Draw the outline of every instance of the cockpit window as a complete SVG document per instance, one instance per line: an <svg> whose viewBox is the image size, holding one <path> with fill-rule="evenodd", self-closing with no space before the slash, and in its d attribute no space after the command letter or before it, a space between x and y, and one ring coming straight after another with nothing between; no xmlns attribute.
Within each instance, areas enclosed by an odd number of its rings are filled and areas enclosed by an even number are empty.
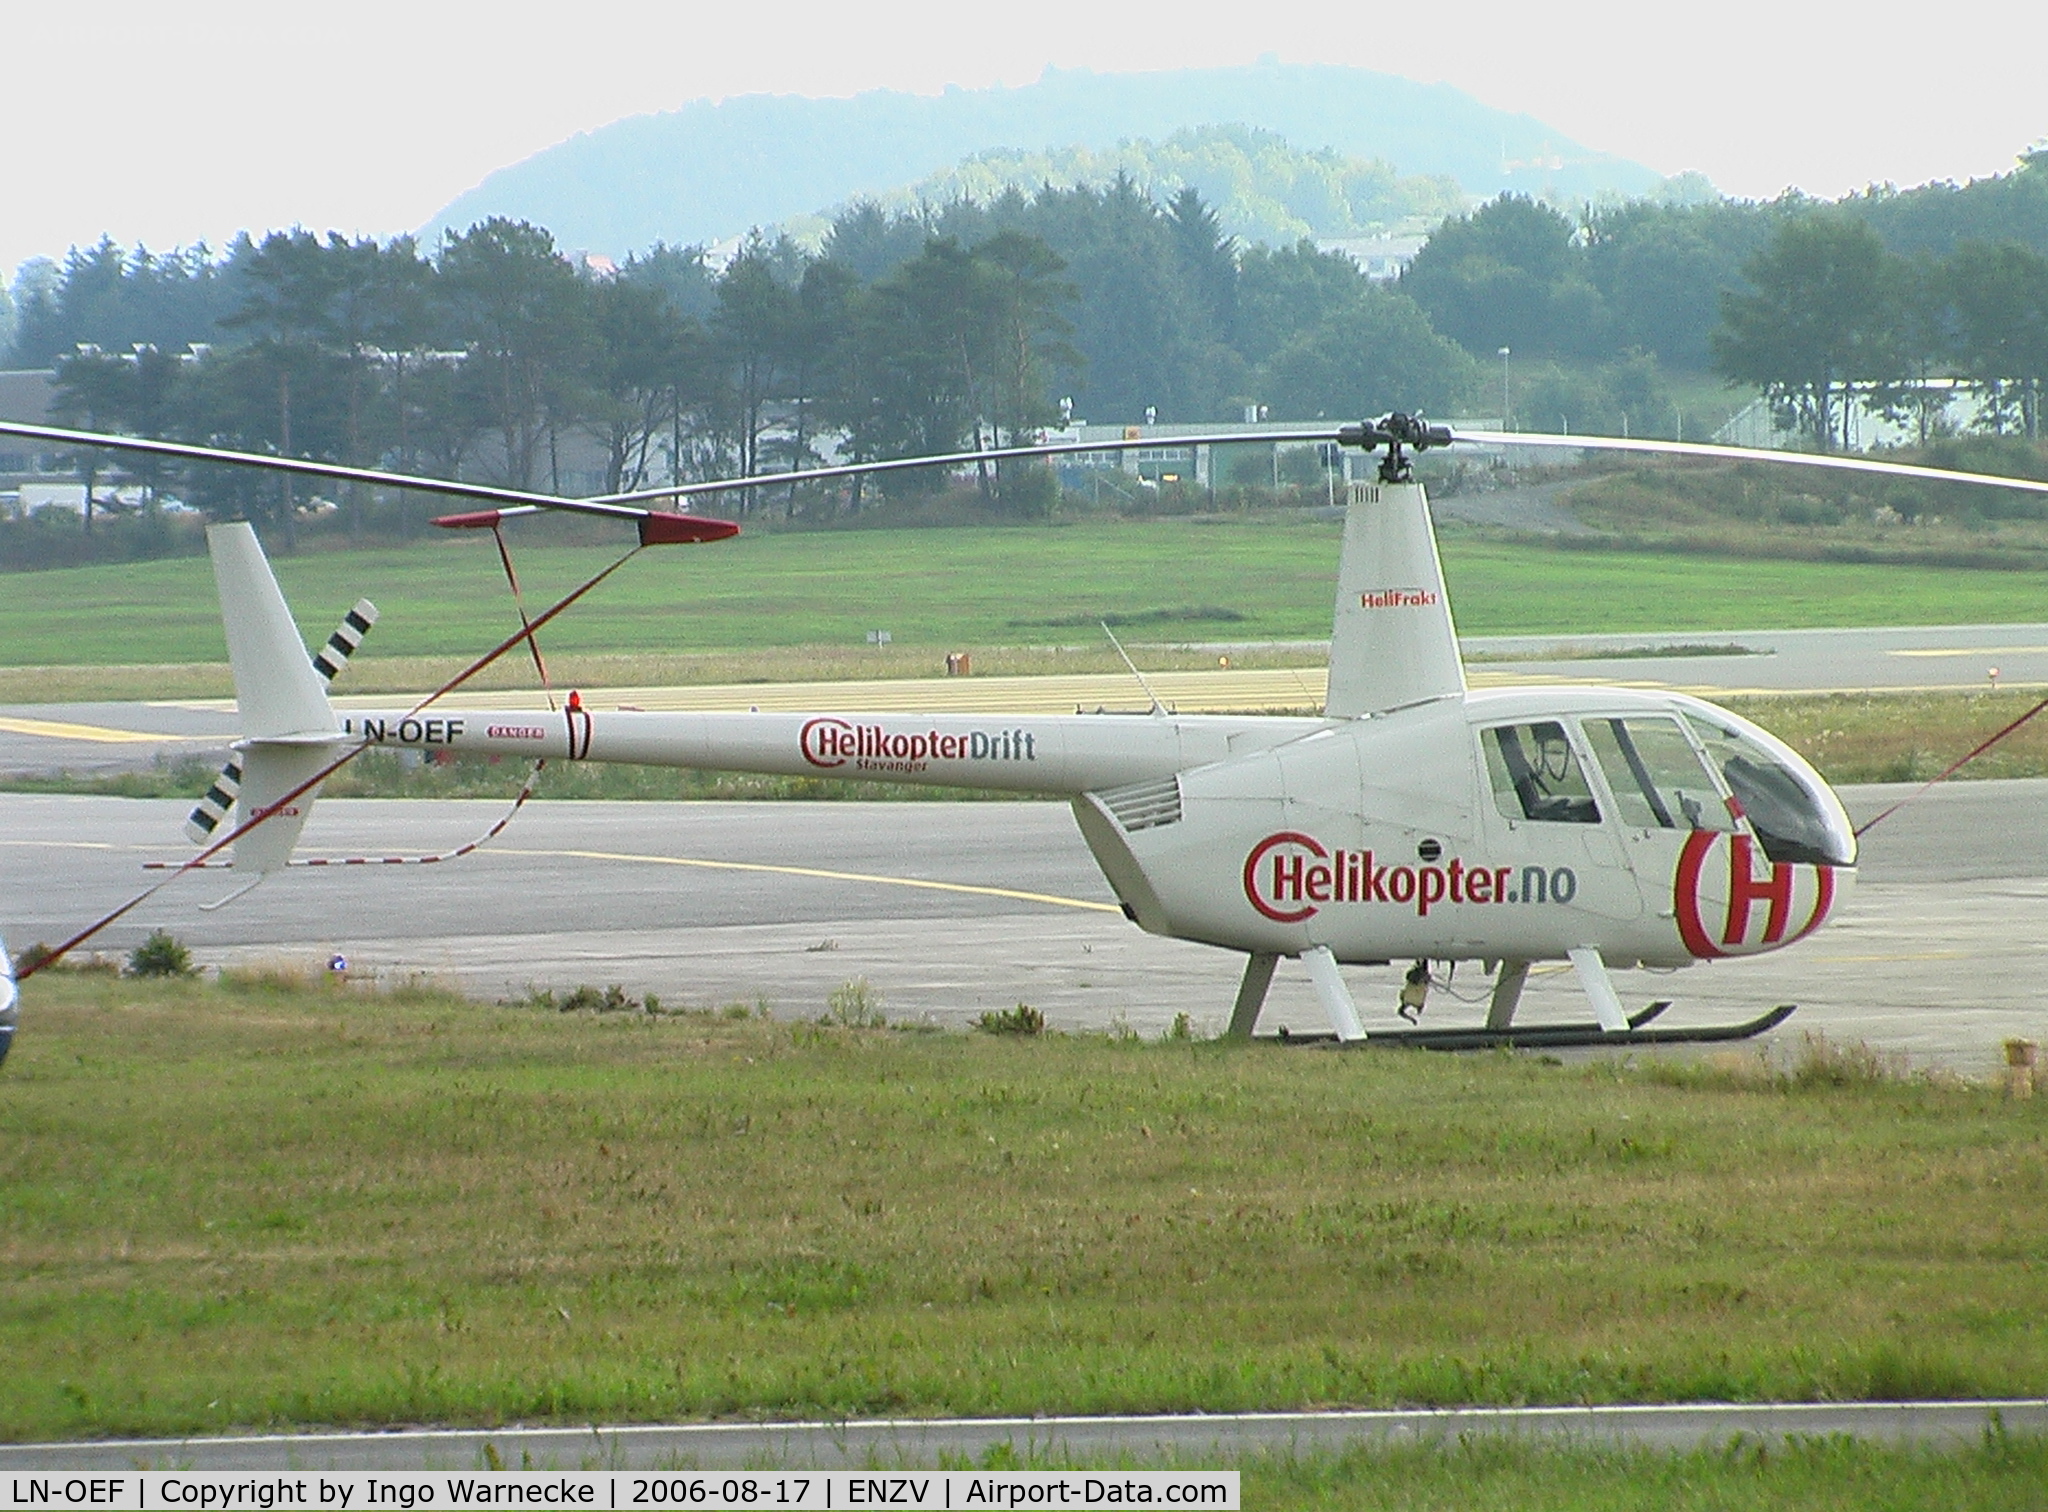
<svg viewBox="0 0 2048 1512"><path fill-rule="evenodd" d="M1775 862L1847 866L1854 864L1855 840L1837 806L1815 789L1817 781L1741 730L1723 727L1696 714L1687 720L1742 806L1768 858Z"/></svg>
<svg viewBox="0 0 2048 1512"><path fill-rule="evenodd" d="M1586 718L1582 726L1614 795L1622 823L1640 829L1733 830L1736 824L1709 772L1680 726L1668 717Z"/></svg>
<svg viewBox="0 0 2048 1512"><path fill-rule="evenodd" d="M1547 721L1494 727L1483 732L1482 743L1497 805L1505 817L1543 822L1599 824L1599 810L1561 722Z"/></svg>

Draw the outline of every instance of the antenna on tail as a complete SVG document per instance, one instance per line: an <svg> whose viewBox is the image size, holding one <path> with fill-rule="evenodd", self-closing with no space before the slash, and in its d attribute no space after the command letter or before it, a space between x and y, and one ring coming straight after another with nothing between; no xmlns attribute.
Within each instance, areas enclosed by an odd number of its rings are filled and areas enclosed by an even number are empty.
<svg viewBox="0 0 2048 1512"><path fill-rule="evenodd" d="M1164 715L1167 710L1119 641L1105 619L1098 622L1126 666L1150 700L1152 714Z"/></svg>

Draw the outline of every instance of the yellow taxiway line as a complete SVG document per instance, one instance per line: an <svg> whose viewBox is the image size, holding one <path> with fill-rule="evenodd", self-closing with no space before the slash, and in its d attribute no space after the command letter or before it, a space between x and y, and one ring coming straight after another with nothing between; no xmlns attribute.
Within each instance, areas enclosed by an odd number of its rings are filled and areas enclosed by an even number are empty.
<svg viewBox="0 0 2048 1512"><path fill-rule="evenodd" d="M109 744L161 743L200 740L217 740L217 737L149 733L101 726L0 716L0 732L67 740Z"/></svg>
<svg viewBox="0 0 2048 1512"><path fill-rule="evenodd" d="M836 881L884 885L1009 899L1093 911L1121 913L1116 905L1014 889L795 866L711 860L640 853L622 853L574 849L525 849L510 847L490 847L491 854L532 858L566 858L785 875Z"/></svg>
<svg viewBox="0 0 2048 1512"><path fill-rule="evenodd" d="M545 849L490 845L477 853L534 859L575 859L792 876L831 881L909 888L1005 899L1081 910L1120 914L1118 905L1025 890L810 867L578 849ZM102 842L0 839L0 848L90 850L116 852L157 853L169 848L161 845L128 845Z"/></svg>
<svg viewBox="0 0 2048 1512"><path fill-rule="evenodd" d="M1904 658L1954 658L2048 654L2048 646L2031 645L2027 646L1934 648L1904 648L1887 650L1885 655Z"/></svg>

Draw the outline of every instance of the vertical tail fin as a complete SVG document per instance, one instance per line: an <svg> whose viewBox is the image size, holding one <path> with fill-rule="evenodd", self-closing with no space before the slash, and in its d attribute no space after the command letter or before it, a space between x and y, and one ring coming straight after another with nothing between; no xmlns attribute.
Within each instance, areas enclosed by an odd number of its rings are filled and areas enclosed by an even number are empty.
<svg viewBox="0 0 2048 1512"><path fill-rule="evenodd" d="M262 812L322 769L346 740L326 696L326 686L375 618L375 610L360 603L328 646L338 653L323 667L310 657L253 531L245 522L209 527L208 534L243 730L239 766L233 761L187 823L210 834L230 804L238 801L244 814ZM317 786L235 841L235 869L270 872L286 864L318 793ZM231 777L239 790L230 793L225 781Z"/></svg>
<svg viewBox="0 0 2048 1512"><path fill-rule="evenodd" d="M1353 717L1465 692L1466 686L1427 499L1420 483L1352 483L1340 561L1326 708L1332 717Z"/></svg>
<svg viewBox="0 0 2048 1512"><path fill-rule="evenodd" d="M251 740L339 733L338 723L325 697L325 681L315 669L251 526L238 522L208 527L208 542L215 572L243 732Z"/></svg>
<svg viewBox="0 0 2048 1512"><path fill-rule="evenodd" d="M195 844L206 844L226 818L239 794L244 772L242 755L233 754L189 816L183 831ZM379 615L372 601L361 599L354 605L320 651L312 659L312 665L324 683L330 683L343 670Z"/></svg>

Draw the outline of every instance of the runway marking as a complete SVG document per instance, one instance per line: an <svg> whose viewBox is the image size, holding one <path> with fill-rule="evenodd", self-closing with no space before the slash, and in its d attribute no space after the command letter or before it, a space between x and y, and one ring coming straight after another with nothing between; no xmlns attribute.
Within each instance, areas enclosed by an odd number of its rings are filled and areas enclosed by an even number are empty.
<svg viewBox="0 0 2048 1512"><path fill-rule="evenodd" d="M160 849L163 847L122 845L106 842L92 842L45 840L0 839L0 846L20 848L46 848L111 851L126 851Z"/></svg>
<svg viewBox="0 0 2048 1512"><path fill-rule="evenodd" d="M494 846L492 854L510 856L571 858L798 876L817 879L877 884L1003 898L1085 910L1122 914L1119 906L1086 900L997 887L792 866L574 849L537 850Z"/></svg>
<svg viewBox="0 0 2048 1512"><path fill-rule="evenodd" d="M220 737L162 734L116 729L91 725L0 716L0 732L49 738L112 744L133 743L159 743L200 740L216 740Z"/></svg>
<svg viewBox="0 0 2048 1512"><path fill-rule="evenodd" d="M1809 955L1803 958L1815 964L1862 964L1884 962L1900 962L1946 960L1973 958L1982 952L1959 950L1936 950L1923 952L1887 954Z"/></svg>
<svg viewBox="0 0 2048 1512"><path fill-rule="evenodd" d="M1885 654L1896 657L1933 658L1954 658L1988 656L2004 656L2048 654L2048 645L2018 646L1890 649Z"/></svg>
<svg viewBox="0 0 2048 1512"><path fill-rule="evenodd" d="M1434 1446L1449 1454L1469 1438L1637 1446L1652 1451L1724 1449L1743 1440L1775 1446L1795 1436L1961 1451L2003 1432L2030 1439L2048 1429L2048 1398L1998 1398L1969 1401L1629 1404L1592 1406L1412 1408L1287 1412L615 1425L593 1423L575 1428L405 1429L363 1433L309 1432L210 1438L100 1440L0 1445L0 1467L15 1471L127 1471L137 1463L173 1463L205 1473L294 1470L310 1465L337 1471L399 1470L473 1461L516 1449L522 1461L578 1463L596 1451L604 1463L628 1468L685 1464L724 1468L776 1464L848 1469L982 1461L998 1446L1020 1457L1049 1449L1088 1464L1173 1454L1192 1464L1261 1451L1338 1453L1366 1446Z"/></svg>

